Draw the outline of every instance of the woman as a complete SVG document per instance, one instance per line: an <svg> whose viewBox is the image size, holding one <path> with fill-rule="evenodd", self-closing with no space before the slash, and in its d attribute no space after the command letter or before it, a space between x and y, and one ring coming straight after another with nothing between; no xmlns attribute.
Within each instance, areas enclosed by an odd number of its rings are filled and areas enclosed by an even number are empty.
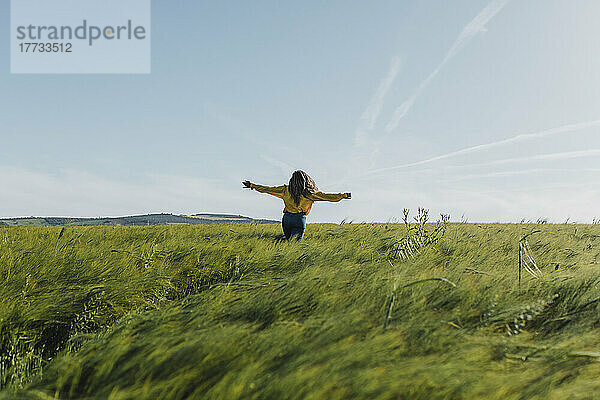
<svg viewBox="0 0 600 400"><path fill-rule="evenodd" d="M253 189L263 193L267 193L283 199L285 206L283 212L282 226L285 236L288 240L294 235L298 241L302 241L306 224L306 215L308 215L312 207L314 201L324 201L337 202L343 199L351 199L351 193L324 193L319 191L313 179L304 171L298 170L293 173L291 177L288 185L277 186L273 187L254 184L247 180L242 182L245 188Z"/></svg>

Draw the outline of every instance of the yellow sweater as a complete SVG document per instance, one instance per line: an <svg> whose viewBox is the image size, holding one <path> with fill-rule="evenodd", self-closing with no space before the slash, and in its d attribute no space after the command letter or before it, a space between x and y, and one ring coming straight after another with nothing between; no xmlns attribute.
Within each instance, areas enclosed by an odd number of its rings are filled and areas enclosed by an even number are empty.
<svg viewBox="0 0 600 400"><path fill-rule="evenodd" d="M287 185L276 186L272 187L254 184L251 184L251 189L257 190L258 192L270 194L283 199L285 206L283 212L296 213L302 212L308 215L313 205L314 201L324 201L337 202L347 197L345 193L325 193L318 191L308 196L310 197L301 196L299 204L295 204Z"/></svg>

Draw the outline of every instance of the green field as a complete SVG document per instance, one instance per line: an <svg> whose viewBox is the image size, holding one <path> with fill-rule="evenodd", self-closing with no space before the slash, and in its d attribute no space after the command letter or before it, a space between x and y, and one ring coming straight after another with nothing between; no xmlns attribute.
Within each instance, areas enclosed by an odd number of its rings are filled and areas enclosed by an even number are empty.
<svg viewBox="0 0 600 400"><path fill-rule="evenodd" d="M239 215L223 214L207 214L181 215L166 213L160 214L151 214L116 217L83 218L59 217L34 217L6 218L0 219L0 227L12 227L16 226L25 227L84 226L143 226L158 225L181 224L203 224L226 223L255 223L259 224L274 223L279 223L278 221L259 219L255 219Z"/></svg>
<svg viewBox="0 0 600 400"><path fill-rule="evenodd" d="M96 398L101 399L173 399L196 398L225 399L338 399L361 398L402 399L526 399L592 399L600 393L600 225L449 224L446 230L434 225L410 224L410 239L403 224L310 224L303 243L281 241L279 225L221 224L138 227L0 228L0 399ZM520 239L535 231L522 242L522 279L518 282Z"/></svg>

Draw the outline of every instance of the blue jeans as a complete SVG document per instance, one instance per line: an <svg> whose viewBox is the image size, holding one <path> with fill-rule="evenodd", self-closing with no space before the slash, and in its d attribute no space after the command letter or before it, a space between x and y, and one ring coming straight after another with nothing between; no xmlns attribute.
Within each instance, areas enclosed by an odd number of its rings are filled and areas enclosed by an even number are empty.
<svg viewBox="0 0 600 400"><path fill-rule="evenodd" d="M303 213L294 213L284 212L282 221L282 225L285 236L288 241L294 235L298 241L302 241L302 240L306 226L306 215Z"/></svg>

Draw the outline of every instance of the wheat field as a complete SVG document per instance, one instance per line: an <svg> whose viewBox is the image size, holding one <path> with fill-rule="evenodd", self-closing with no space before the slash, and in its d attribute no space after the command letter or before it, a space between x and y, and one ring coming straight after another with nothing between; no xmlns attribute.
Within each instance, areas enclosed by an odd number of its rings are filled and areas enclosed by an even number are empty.
<svg viewBox="0 0 600 400"><path fill-rule="evenodd" d="M600 390L600 307L600 225L503 224L428 223L426 217L404 224L309 224L303 243L281 241L280 225L229 224L134 227L0 228L0 399L302 399L458 399L593 398Z"/></svg>

